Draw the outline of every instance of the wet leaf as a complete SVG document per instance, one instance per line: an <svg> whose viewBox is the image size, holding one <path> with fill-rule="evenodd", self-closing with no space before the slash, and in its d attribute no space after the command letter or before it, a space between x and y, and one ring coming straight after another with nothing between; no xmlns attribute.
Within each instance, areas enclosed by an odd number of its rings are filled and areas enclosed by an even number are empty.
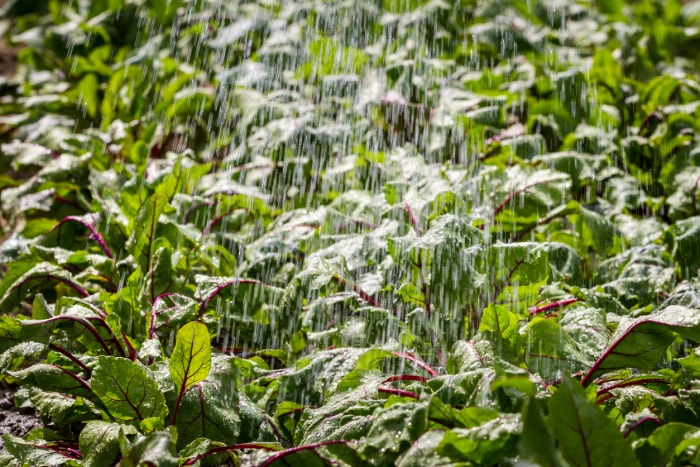
<svg viewBox="0 0 700 467"><path fill-rule="evenodd" d="M140 423L153 418L161 421L167 413L167 409L163 395L155 381L147 375L146 369L140 364L121 357L99 357L97 366L93 372L91 383L93 392L105 406L110 416L116 421L138 427Z"/></svg>
<svg viewBox="0 0 700 467"><path fill-rule="evenodd" d="M678 335L696 342L700 342L700 315L696 310L676 305L672 305L654 314L621 324L613 335L605 350L585 376L583 382L587 383L597 376L605 372L631 367L647 370L651 369L665 357L667 348Z"/></svg>
<svg viewBox="0 0 700 467"><path fill-rule="evenodd" d="M613 421L607 418L603 412L589 401L581 385L570 377L565 376L561 385L548 402L549 414L547 418L547 423L552 434L557 440L562 457L571 465L590 466L613 466L623 462L633 465L639 465L629 444L625 442Z"/></svg>
<svg viewBox="0 0 700 467"><path fill-rule="evenodd" d="M181 327L177 334L176 343L169 364L169 371L174 383L181 393L206 379L211 367L211 357L210 336L207 328L204 324L197 322L191 322Z"/></svg>
<svg viewBox="0 0 700 467"><path fill-rule="evenodd" d="M86 424L81 433L79 439L80 451L83 457L83 464L87 466L96 467L110 464L116 461L120 454L120 439L127 434L131 435L136 434L136 430L130 426L117 423L112 423L100 421L91 421Z"/></svg>

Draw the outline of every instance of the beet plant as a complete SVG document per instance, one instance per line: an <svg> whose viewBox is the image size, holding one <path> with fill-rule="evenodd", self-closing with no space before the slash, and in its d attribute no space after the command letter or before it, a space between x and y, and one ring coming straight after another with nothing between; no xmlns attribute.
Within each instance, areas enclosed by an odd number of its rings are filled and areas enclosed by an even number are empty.
<svg viewBox="0 0 700 467"><path fill-rule="evenodd" d="M15 392L14 405L42 417L43 428L3 435L2 465L54 466L335 465L415 466L438 465L694 465L700 463L700 259L700 101L697 2L470 1L346 2L101 0L69 3L47 0L30 12L18 2L6 1L0 31L19 50L17 74L0 78L0 379Z"/></svg>

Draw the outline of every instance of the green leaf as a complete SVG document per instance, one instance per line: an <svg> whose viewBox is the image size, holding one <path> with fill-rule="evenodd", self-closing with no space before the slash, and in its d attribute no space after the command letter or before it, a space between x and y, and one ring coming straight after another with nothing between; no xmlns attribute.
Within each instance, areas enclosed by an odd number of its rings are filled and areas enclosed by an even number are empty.
<svg viewBox="0 0 700 467"><path fill-rule="evenodd" d="M498 418L469 429L458 428L446 432L439 446L439 452L457 461L472 462L478 465L493 465L514 455L517 441L517 435L520 430L519 415L504 414Z"/></svg>
<svg viewBox="0 0 700 467"><path fill-rule="evenodd" d="M489 305L483 312L479 327L479 331L484 333L491 332L504 339L509 340L518 332L518 317L505 306Z"/></svg>
<svg viewBox="0 0 700 467"><path fill-rule="evenodd" d="M101 421L90 421L85 426L81 432L79 438L79 443L80 451L83 457L83 465L90 467L100 467L113 464L120 455L120 438L127 434L132 435L137 433L136 429L131 426L118 423L113 423Z"/></svg>
<svg viewBox="0 0 700 467"><path fill-rule="evenodd" d="M98 81L96 75L93 73L88 73L79 82L77 89L79 101L84 107L90 117L95 118L97 114L98 104L99 100L98 95Z"/></svg>
<svg viewBox="0 0 700 467"><path fill-rule="evenodd" d="M555 380L561 372L572 373L584 368L584 359L579 352L573 340L566 334L562 330L558 323L553 320L544 318L535 318L527 325L526 333L528 344L525 353L525 361L531 371L539 373L545 380Z"/></svg>
<svg viewBox="0 0 700 467"><path fill-rule="evenodd" d="M7 451L18 460L23 465L41 467L48 467L58 465L63 465L76 459L62 454L59 449L52 449L49 443L32 443L10 434L6 434L2 436Z"/></svg>
<svg viewBox="0 0 700 467"><path fill-rule="evenodd" d="M649 437L635 444L635 453L640 462L644 466L668 465L675 452L679 444L685 439L698 436L698 427L682 423L672 422L657 428Z"/></svg>
<svg viewBox="0 0 700 467"><path fill-rule="evenodd" d="M295 431L295 444L299 445L312 444L331 439L359 439L366 435L369 429L368 420L376 409L382 407L383 402L366 397L368 392L376 393L375 385L365 384L356 389L337 393L328 399L321 407L305 409Z"/></svg>
<svg viewBox="0 0 700 467"><path fill-rule="evenodd" d="M544 467L555 467L564 466L565 464L561 454L557 449L555 438L547 425L538 401L533 399L525 407L522 432L518 447L519 455L524 461L528 461Z"/></svg>
<svg viewBox="0 0 700 467"><path fill-rule="evenodd" d="M356 451L345 442L329 440L325 442L304 446L300 446L273 454L259 464L262 467L283 467L291 465L302 465L310 467L322 467L330 465L336 465L349 467L363 462L362 458L357 455Z"/></svg>
<svg viewBox="0 0 700 467"><path fill-rule="evenodd" d="M150 418L163 419L167 413L164 397L155 380L148 375L146 369L139 363L121 357L107 357L101 356L91 378L92 391L104 405L112 419L119 422L133 425L138 427L141 422Z"/></svg>
<svg viewBox="0 0 700 467"><path fill-rule="evenodd" d="M403 451L407 449L427 429L427 420L428 411L425 403L410 403L396 403L386 408L375 411L367 436L367 442L361 449L362 455L373 460L376 464L385 465L393 463Z"/></svg>
<svg viewBox="0 0 700 467"><path fill-rule="evenodd" d="M67 394L63 394L58 392L48 392L35 387L29 386L27 389L27 394L31 403L43 417L50 418L57 427L64 427L74 423L78 423L97 418L99 413L93 403L81 397L72 397Z"/></svg>
<svg viewBox="0 0 700 467"><path fill-rule="evenodd" d="M191 322L181 327L177 334L176 343L169 364L169 371L174 383L182 394L191 387L205 380L211 368L211 339L206 325L198 322Z"/></svg>
<svg viewBox="0 0 700 467"><path fill-rule="evenodd" d="M63 371L56 365L41 363L29 367L22 370L10 373L17 383L22 385L27 384L35 386L43 390L85 397L90 395L89 389L74 377L70 376L67 372Z"/></svg>
<svg viewBox="0 0 700 467"><path fill-rule="evenodd" d="M439 448L445 433L442 431L432 430L425 433L397 460L396 465L399 467L423 467L427 465L455 465L449 456L441 454Z"/></svg>
<svg viewBox="0 0 700 467"><path fill-rule="evenodd" d="M681 220L673 225L666 236L667 241L672 247L672 253L674 258L680 267L682 275L687 278L694 277L700 268L700 217L696 216Z"/></svg>
<svg viewBox="0 0 700 467"><path fill-rule="evenodd" d="M575 306L566 309L559 323L563 331L571 337L579 351L589 364L596 360L604 351L610 339L611 333L607 325L605 311L596 308Z"/></svg>
<svg viewBox="0 0 700 467"><path fill-rule="evenodd" d="M505 415L467 429L461 428L445 431L428 431L422 436L399 458L397 465L404 467L430 465L496 465L514 456L517 437L520 427L518 415Z"/></svg>
<svg viewBox="0 0 700 467"><path fill-rule="evenodd" d="M235 392L236 388L231 381L215 382L208 381L199 385L193 390L185 394L181 401L176 424L178 436L176 445L180 448L199 438L206 438L211 441L224 443L224 445L235 444L240 430L240 419L238 413L238 398Z"/></svg>
<svg viewBox="0 0 700 467"><path fill-rule="evenodd" d="M83 287L74 281L74 277L69 272L54 264L47 262L40 262L35 264L19 277L8 277L3 281L3 285L8 284L3 294L0 298L0 309L7 313L13 311L30 294L45 290L55 293L56 288L61 284L65 284L69 290L82 297L87 297L89 294Z"/></svg>
<svg viewBox="0 0 700 467"><path fill-rule="evenodd" d="M127 243L127 249L130 251L143 273L148 272L151 268L151 263L155 250L154 244L156 240L156 232L158 227L160 215L164 212L168 204L168 198L162 194L156 194L151 196L147 199L139 210L138 214L133 224L133 229Z"/></svg>
<svg viewBox="0 0 700 467"><path fill-rule="evenodd" d="M677 335L700 343L700 314L697 310L677 305L672 305L654 314L626 322L619 326L613 335L605 350L582 380L583 384L588 384L595 377L606 372L630 367L645 370L650 370L666 356L666 350Z"/></svg>
<svg viewBox="0 0 700 467"><path fill-rule="evenodd" d="M598 407L588 400L585 392L580 383L565 375L561 385L548 402L549 414L547 418L547 426L557 442L563 458L571 465L592 467L625 465L639 466L630 444L625 441L614 422L605 415Z"/></svg>
<svg viewBox="0 0 700 467"><path fill-rule="evenodd" d="M521 353L519 344L520 336L518 332L520 324L517 315L511 311L509 307L491 304L484 309L479 326L479 332L483 333L485 337L493 343L499 355L503 358L509 361L516 361Z"/></svg>
<svg viewBox="0 0 700 467"><path fill-rule="evenodd" d="M179 460L176 454L175 445L171 432L167 431L159 431L142 438L125 452L120 465L124 467L140 467L144 466L175 467L179 466Z"/></svg>
<svg viewBox="0 0 700 467"><path fill-rule="evenodd" d="M166 116L169 120L175 117L199 117L210 110L213 104L213 98L211 90L201 89L186 89L177 94L173 103L166 111Z"/></svg>

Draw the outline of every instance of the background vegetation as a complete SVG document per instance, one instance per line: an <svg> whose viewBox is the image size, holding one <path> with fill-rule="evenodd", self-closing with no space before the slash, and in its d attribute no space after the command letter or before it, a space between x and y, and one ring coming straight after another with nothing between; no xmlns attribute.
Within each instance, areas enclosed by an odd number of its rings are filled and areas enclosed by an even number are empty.
<svg viewBox="0 0 700 467"><path fill-rule="evenodd" d="M21 47L16 75L0 80L0 265L0 368L4 382L19 385L15 403L38 410L46 425L21 437L4 435L6 465L267 465L596 465L692 465L700 462L700 211L700 81L700 3L653 0L635 2L386 0L334 1L103 0L70 2L47 0L28 10L24 1L6 2L4 26L9 42Z"/></svg>

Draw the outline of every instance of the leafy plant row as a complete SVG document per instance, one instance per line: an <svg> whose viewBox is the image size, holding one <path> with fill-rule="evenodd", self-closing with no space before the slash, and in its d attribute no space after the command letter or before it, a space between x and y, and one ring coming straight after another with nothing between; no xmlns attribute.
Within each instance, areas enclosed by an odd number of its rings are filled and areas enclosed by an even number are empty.
<svg viewBox="0 0 700 467"><path fill-rule="evenodd" d="M15 404L36 409L46 425L21 437L4 435L6 465L264 465L510 465L521 461L542 465L684 465L698 463L700 342L698 167L698 17L696 2L562 2L383 1L308 3L108 0L68 5L49 0L30 13L8 2L10 40L23 45L17 77L0 82L7 95L0 102L0 222L0 368L4 382L17 385Z"/></svg>

